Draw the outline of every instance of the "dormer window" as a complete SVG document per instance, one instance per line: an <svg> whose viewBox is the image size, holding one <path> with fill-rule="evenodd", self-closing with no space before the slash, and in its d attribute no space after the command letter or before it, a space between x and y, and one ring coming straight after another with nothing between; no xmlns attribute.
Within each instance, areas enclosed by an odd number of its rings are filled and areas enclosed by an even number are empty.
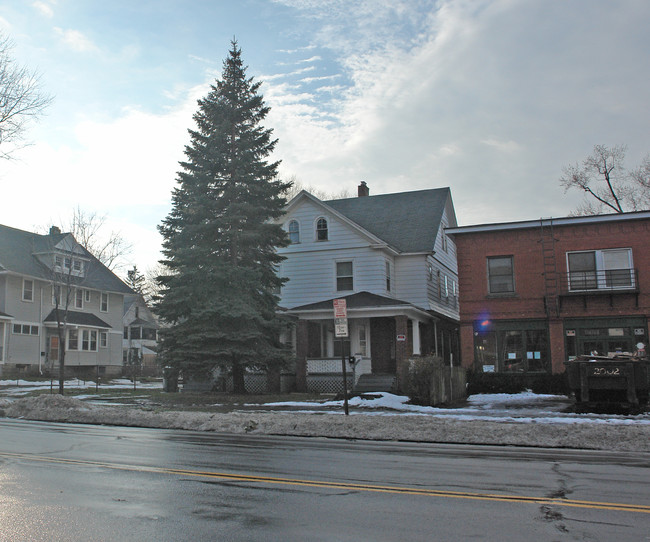
<svg viewBox="0 0 650 542"><path fill-rule="evenodd" d="M64 256L56 253L53 260L55 272L66 274L66 275L83 276L84 272L84 260L69 256Z"/></svg>
<svg viewBox="0 0 650 542"><path fill-rule="evenodd" d="M288 231L290 242L293 244L300 243L300 232L299 223L295 220L290 220L288 227Z"/></svg>
<svg viewBox="0 0 650 542"><path fill-rule="evenodd" d="M318 218L316 225L316 239L319 241L324 241L328 240L328 224L326 218Z"/></svg>

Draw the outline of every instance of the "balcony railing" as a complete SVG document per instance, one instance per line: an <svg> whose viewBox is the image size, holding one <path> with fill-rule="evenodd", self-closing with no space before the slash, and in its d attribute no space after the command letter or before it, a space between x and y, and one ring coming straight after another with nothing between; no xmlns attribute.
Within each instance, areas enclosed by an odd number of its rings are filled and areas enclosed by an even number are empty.
<svg viewBox="0 0 650 542"><path fill-rule="evenodd" d="M620 269L589 271L574 271L560 275L561 284L560 289L562 294L570 294L574 293L581 294L587 292L597 293L604 292L610 293L621 292L638 292L639 288L638 281L638 274L637 269Z"/></svg>

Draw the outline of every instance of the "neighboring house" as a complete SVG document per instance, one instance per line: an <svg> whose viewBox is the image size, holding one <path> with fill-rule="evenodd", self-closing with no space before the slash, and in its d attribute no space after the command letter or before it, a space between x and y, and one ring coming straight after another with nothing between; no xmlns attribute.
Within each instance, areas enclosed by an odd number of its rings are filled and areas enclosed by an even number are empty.
<svg viewBox="0 0 650 542"><path fill-rule="evenodd" d="M279 267L279 275L290 280L282 287L280 304L297 322L294 340L296 352L296 386L300 391L308 388L307 375L341 372L341 355L357 357L356 378L365 373L395 376L409 357L436 353L447 362L458 360L458 287L455 245L446 237L444 228L457 225L450 190L446 188L370 196L367 185L362 181L356 198L322 201L305 191L301 192L288 203L282 222L292 244L277 251L286 258ZM343 341L335 339L333 299L345 298L347 306L349 337Z"/></svg>
<svg viewBox="0 0 650 542"><path fill-rule="evenodd" d="M122 320L124 295L133 294L131 289L80 245L76 241L72 235L53 227L48 235L41 235L0 225L0 369L22 370L42 374L49 370L57 373L60 351L56 323L65 320L65 364L71 373L118 374L122 372ZM68 291L70 295L66 311L64 299Z"/></svg>
<svg viewBox="0 0 650 542"><path fill-rule="evenodd" d="M596 353L607 355L622 352L636 352L638 344L648 345L648 319L650 312L650 211L630 213L535 220L496 224L488 224L451 228L446 231L456 241L461 292L461 341L463 365L485 372L518 373L561 373L564 369L563 362L578 355Z"/></svg>
<svg viewBox="0 0 650 542"><path fill-rule="evenodd" d="M159 328L156 318L141 295L136 294L124 296L123 337L123 362L127 364L130 356L137 356L141 360L143 373L148 375L160 373L159 367L156 362L157 350L157 332Z"/></svg>

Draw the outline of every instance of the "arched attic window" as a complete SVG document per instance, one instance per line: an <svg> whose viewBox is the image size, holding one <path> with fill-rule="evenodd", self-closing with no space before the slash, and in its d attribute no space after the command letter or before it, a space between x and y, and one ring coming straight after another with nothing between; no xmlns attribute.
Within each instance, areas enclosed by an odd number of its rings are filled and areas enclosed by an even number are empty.
<svg viewBox="0 0 650 542"><path fill-rule="evenodd" d="M288 227L288 232L291 244L300 243L300 230L299 223L295 220L290 220Z"/></svg>
<svg viewBox="0 0 650 542"><path fill-rule="evenodd" d="M317 220L316 225L316 239L319 241L323 241L328 240L328 224L325 218L322 217Z"/></svg>

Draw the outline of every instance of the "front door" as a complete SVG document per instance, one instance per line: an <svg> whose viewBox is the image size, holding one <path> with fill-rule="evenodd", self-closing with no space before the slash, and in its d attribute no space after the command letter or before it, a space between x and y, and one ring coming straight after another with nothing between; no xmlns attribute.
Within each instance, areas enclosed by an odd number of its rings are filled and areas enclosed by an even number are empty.
<svg viewBox="0 0 650 542"><path fill-rule="evenodd" d="M50 336L49 353L49 358L50 362L59 362L59 337L55 335L52 336Z"/></svg>
<svg viewBox="0 0 650 542"><path fill-rule="evenodd" d="M370 318L371 359L372 374L396 374L395 347L395 322L394 318Z"/></svg>

